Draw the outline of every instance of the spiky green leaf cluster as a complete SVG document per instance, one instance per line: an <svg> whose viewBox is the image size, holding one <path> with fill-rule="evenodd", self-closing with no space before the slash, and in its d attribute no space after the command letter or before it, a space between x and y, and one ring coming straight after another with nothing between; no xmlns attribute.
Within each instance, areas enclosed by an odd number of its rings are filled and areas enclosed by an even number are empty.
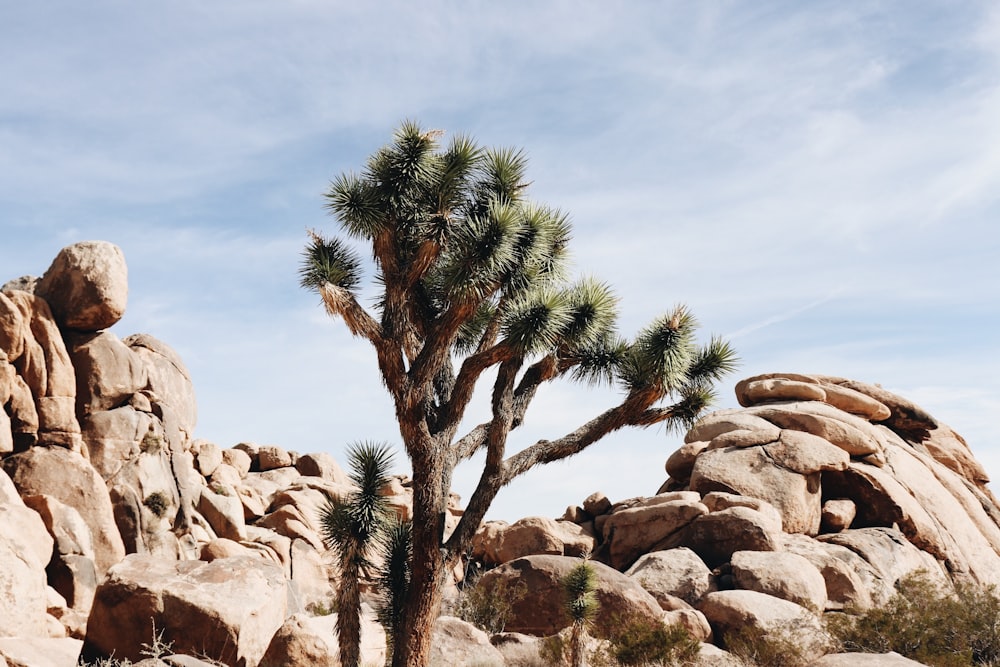
<svg viewBox="0 0 1000 667"><path fill-rule="evenodd" d="M310 243L304 250L299 272L301 286L312 291L318 291L326 284L352 291L357 288L361 277L361 261L355 252L338 239L328 239L314 233Z"/></svg>
<svg viewBox="0 0 1000 667"><path fill-rule="evenodd" d="M574 624L584 624L590 622L596 614L599 608L599 603L596 596L596 574L592 565L586 560L573 567L562 579L561 582L565 597L565 609L568 617Z"/></svg>
<svg viewBox="0 0 1000 667"><path fill-rule="evenodd" d="M391 520L385 527L379 539L383 562L379 569L378 580L381 596L377 608L378 619L385 629L390 646L394 632L403 626L404 606L410 588L412 545L412 524L398 520Z"/></svg>
<svg viewBox="0 0 1000 667"><path fill-rule="evenodd" d="M352 559L366 564L370 552L383 531L391 513L387 500L379 493L387 482L393 459L392 451L386 443L363 442L353 444L347 448L347 462L351 471L349 476L358 488L343 498L331 498L321 512L320 521L321 534L326 545L337 552L342 559Z"/></svg>

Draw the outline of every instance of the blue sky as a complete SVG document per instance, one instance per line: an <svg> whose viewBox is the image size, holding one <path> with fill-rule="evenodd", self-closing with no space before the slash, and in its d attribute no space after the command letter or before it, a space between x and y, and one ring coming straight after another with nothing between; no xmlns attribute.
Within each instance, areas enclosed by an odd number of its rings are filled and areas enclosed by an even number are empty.
<svg viewBox="0 0 1000 667"><path fill-rule="evenodd" d="M333 175L359 167L403 119L475 136L484 144L522 146L531 157L532 197L572 213L574 269L612 283L622 299L622 331L630 333L679 301L690 305L708 333L727 335L739 350L744 366L722 390L721 408L735 405L731 387L739 377L773 371L824 373L873 382L909 397L963 434L993 477L999 479L1000 321L1000 8L995 2L444 2L136 2L131 1L0 3L0 282L25 274L41 275L60 248L77 240L104 239L122 246L130 267L130 304L115 333L149 332L179 350L194 377L200 410L197 435L227 446L247 440L339 455L347 442L364 439L400 441L369 350L323 313L315 296L298 289L296 270L308 227L334 232L321 197ZM501 493L490 516L556 515L598 489L615 499L655 493L678 437L655 429L616 434L572 460L536 470ZM564 385L540 394L519 443L563 434L616 400L615 393ZM455 483L467 498L475 471L467 465Z"/></svg>

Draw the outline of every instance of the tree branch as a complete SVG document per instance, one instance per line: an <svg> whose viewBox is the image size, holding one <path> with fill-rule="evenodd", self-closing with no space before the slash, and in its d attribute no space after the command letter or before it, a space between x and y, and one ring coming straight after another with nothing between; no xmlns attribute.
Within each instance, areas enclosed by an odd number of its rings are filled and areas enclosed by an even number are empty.
<svg viewBox="0 0 1000 667"><path fill-rule="evenodd" d="M351 292L330 283L324 283L318 289L327 313L335 317L340 317L345 323L352 335L367 339L375 349L383 379L398 405L403 395L406 382L405 368L399 348L395 346L392 340L384 335L382 328L374 318L359 304Z"/></svg>
<svg viewBox="0 0 1000 667"><path fill-rule="evenodd" d="M503 485L503 459L506 442L514 416L514 384L521 361L518 357L501 362L494 388L492 406L492 414L493 418L486 429L486 458L480 480L467 505L462 517L445 546L449 551L467 543L479 526L497 492Z"/></svg>

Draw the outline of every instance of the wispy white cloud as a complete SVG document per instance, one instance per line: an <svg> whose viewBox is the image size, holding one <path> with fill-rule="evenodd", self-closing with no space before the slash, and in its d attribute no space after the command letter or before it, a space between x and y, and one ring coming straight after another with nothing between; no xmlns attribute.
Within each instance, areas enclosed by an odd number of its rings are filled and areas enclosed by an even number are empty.
<svg viewBox="0 0 1000 667"><path fill-rule="evenodd" d="M293 448L337 447L365 433L393 440L392 414L366 348L324 317L313 296L298 289L295 274L304 227L333 228L320 208L328 177L357 167L403 117L478 136L484 143L523 145L531 156L532 195L573 214L577 270L610 281L622 296L622 329L628 334L677 301L689 303L710 332L730 332L744 357L743 373L785 370L849 375L910 391L996 460L1000 449L981 416L1000 393L994 332L1000 323L995 265L1000 246L995 223L1000 201L1000 9L988 1L860 4L783 2L667 4L558 2L529 5L428 3L228 2L130 6L107 1L81 5L58 1L5 6L0 23L0 218L0 279L43 271L60 246L84 238L107 238L125 248L132 277L131 306L119 330L152 332L182 351L197 379L204 435L228 444L234 439L274 440ZM661 433L620 434L567 465L536 473L497 507L502 514L556 513L594 490L594 469L615 470L614 497L655 491L671 441ZM564 431L614 399L614 393L565 388L541 396L524 441ZM524 499L543 487L549 500L531 510Z"/></svg>

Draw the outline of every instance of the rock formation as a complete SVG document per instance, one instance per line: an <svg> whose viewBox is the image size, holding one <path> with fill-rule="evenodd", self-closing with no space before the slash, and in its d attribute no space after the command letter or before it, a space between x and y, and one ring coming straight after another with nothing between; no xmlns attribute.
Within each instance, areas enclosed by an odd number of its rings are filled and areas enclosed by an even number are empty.
<svg viewBox="0 0 1000 667"><path fill-rule="evenodd" d="M152 642L176 652L165 665L230 665L339 665L332 600L338 577L321 540L318 516L327 499L351 491L351 481L332 457L246 442L228 448L196 438L197 407L191 377L175 350L146 333L120 338L109 330L122 316L127 300L127 271L121 250L106 242L86 242L65 248L39 280L27 277L9 281L0 292L0 664L71 667L79 657L142 660ZM754 627L764 633L794 630L794 642L816 660L827 650L822 615L885 604L902 578L921 570L937 582L1000 586L1000 509L987 486L988 478L960 436L912 403L875 385L835 377L789 373L750 377L735 387L742 409L717 411L698 421L666 461L667 479L654 495L613 502L598 491L557 519L537 517L481 525L467 569L487 571L465 589L495 596L516 589L504 632L491 637L460 619L442 615L434 631L434 655L453 664L539 664L548 637L566 635L559 579L585 555L593 558L602 613L592 629L598 646L622 618L681 625L702 644L702 664L732 664L724 636L735 628ZM384 662L386 635L366 603L362 635L365 661ZM398 476L382 491L401 519L411 516L411 482ZM462 512L455 497L450 527ZM364 590L370 603L376 593L369 581ZM883 661L904 664L900 656L884 656ZM835 655L816 664L840 664Z"/></svg>

